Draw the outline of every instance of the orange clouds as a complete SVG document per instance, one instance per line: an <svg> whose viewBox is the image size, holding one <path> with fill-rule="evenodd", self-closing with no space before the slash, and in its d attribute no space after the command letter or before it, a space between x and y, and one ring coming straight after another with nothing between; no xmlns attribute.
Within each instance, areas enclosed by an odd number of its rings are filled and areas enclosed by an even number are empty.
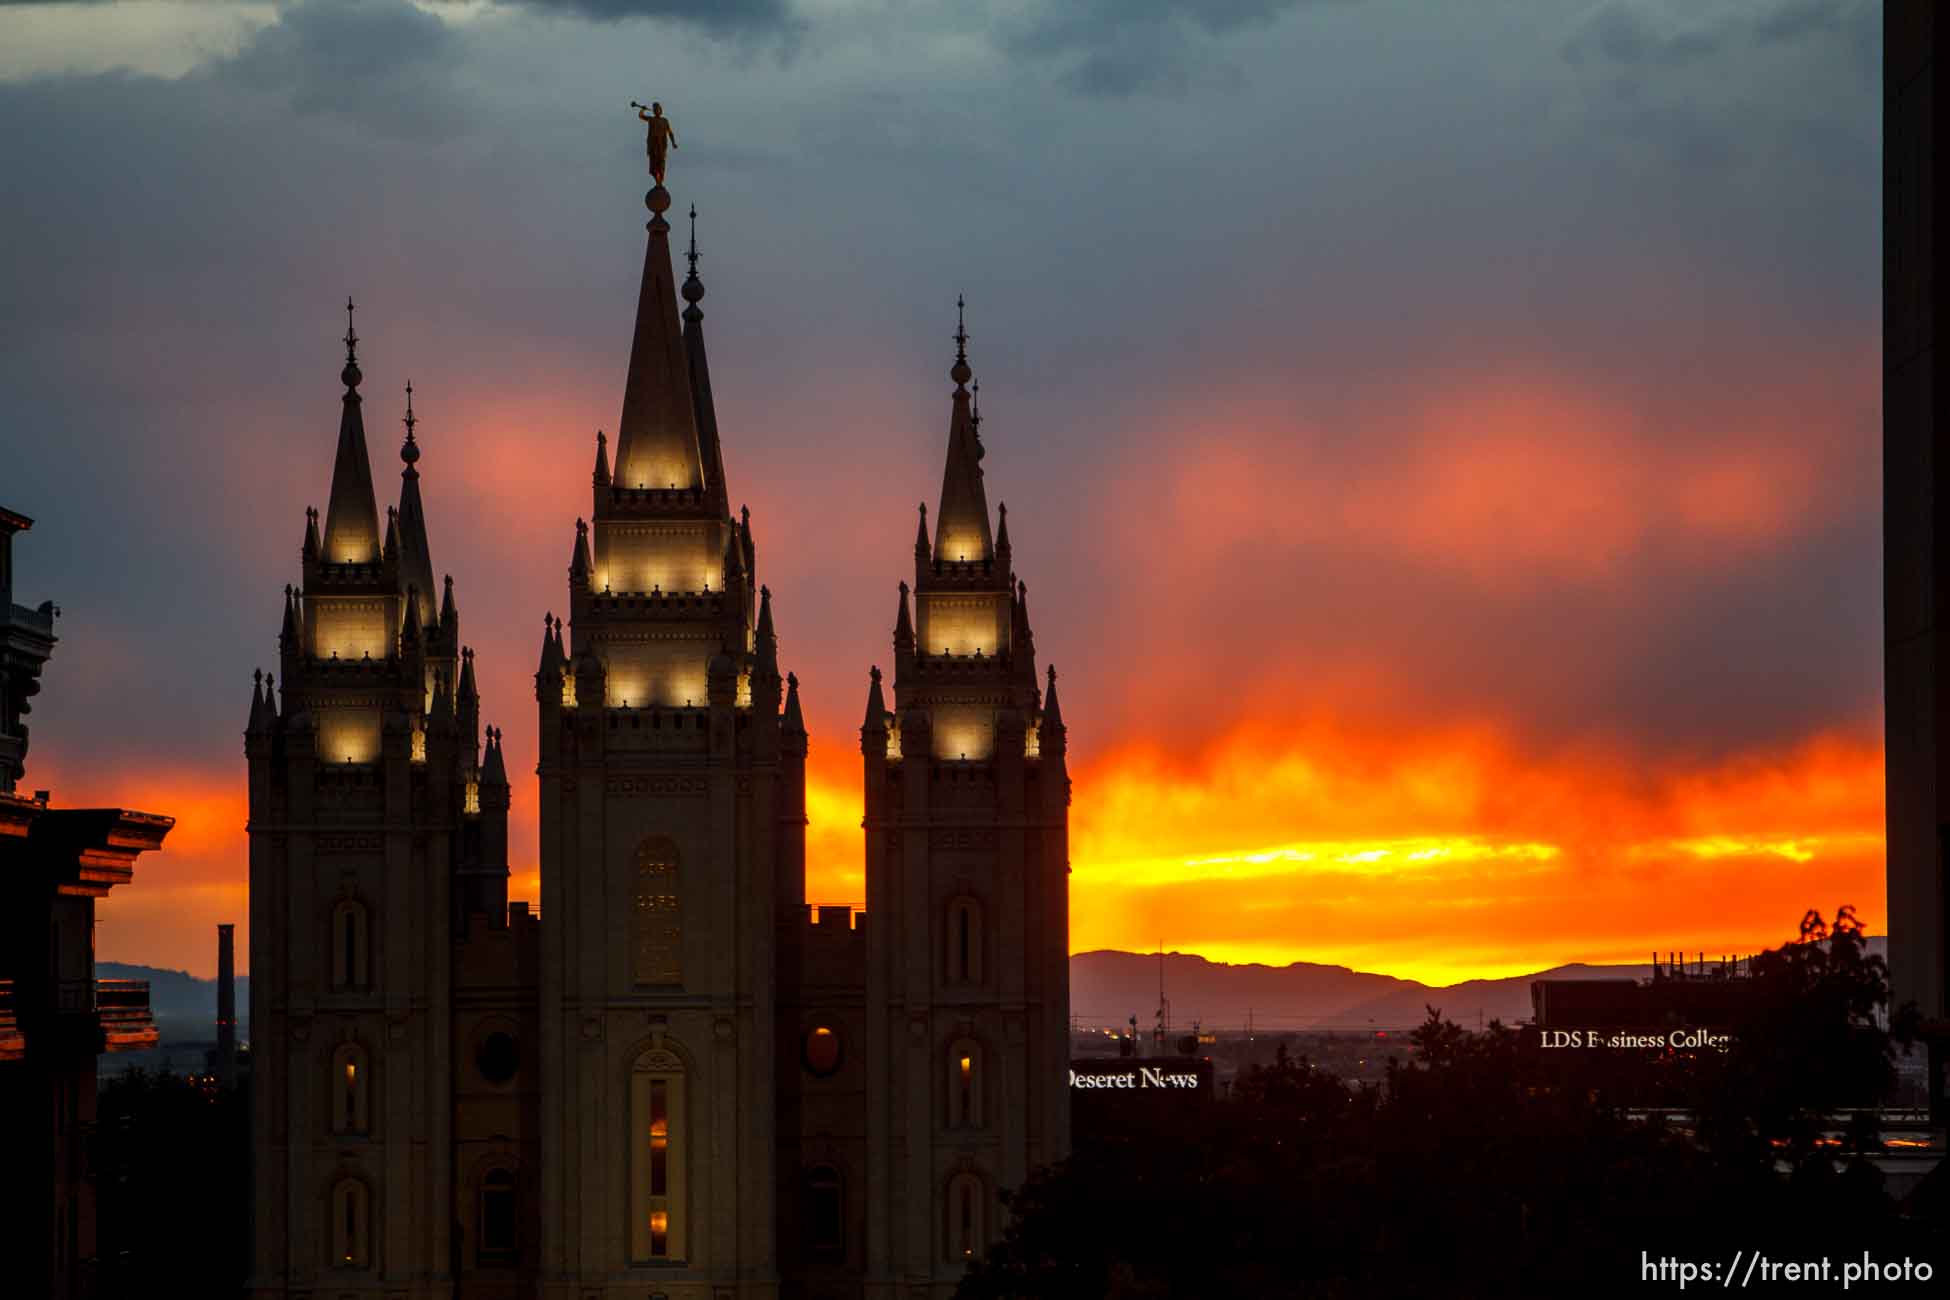
<svg viewBox="0 0 1950 1300"><path fill-rule="evenodd" d="M1743 394L1730 410L1722 394L1706 393L1678 425L1661 425L1641 395L1618 401L1551 371L1515 368L1419 385L1410 396L1382 396L1344 427L1326 427L1296 395L1245 388L1170 414L1163 472L1170 526L1159 528L1150 509L1132 514L1135 494L1151 495L1153 482L1132 478L1112 503L1116 518L1155 520L1130 540L1186 578L1231 544L1328 546L1389 554L1501 591L1547 580L1582 582L1622 577L1637 556L1659 545L1697 546L1699 562L1718 565L1824 524L1856 503L1844 488L1861 487L1855 452L1832 432L1858 414L1850 405L1861 358L1844 358L1815 367L1817 379L1789 380L1780 394Z"/></svg>
<svg viewBox="0 0 1950 1300"><path fill-rule="evenodd" d="M1878 926L1882 903L1882 766L1878 747L1845 737L1824 737L1779 754L1753 754L1695 769L1596 753L1532 755L1487 727L1367 734L1322 720L1286 730L1247 725L1180 760L1146 744L1111 751L1077 775L1073 829L1072 948L1165 946L1223 960L1334 962L1437 982L1526 971L1574 960L1640 961L1653 946L1720 953L1778 943L1806 907L1853 902Z"/></svg>
<svg viewBox="0 0 1950 1300"><path fill-rule="evenodd" d="M215 972L217 923L236 923L239 972L248 970L247 791L241 754L233 769L207 770L185 766L161 769L104 769L35 748L30 783L50 790L56 807L120 807L175 817L176 823L159 851L138 857L133 882L116 888L97 904L96 952L100 961L127 961L186 970L207 978Z"/></svg>

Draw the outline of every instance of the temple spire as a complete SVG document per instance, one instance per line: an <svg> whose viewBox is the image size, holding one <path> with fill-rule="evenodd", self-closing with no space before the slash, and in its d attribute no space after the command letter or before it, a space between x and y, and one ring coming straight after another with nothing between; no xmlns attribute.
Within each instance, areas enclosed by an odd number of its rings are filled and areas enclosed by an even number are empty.
<svg viewBox="0 0 1950 1300"><path fill-rule="evenodd" d="M620 488L687 489L701 487L706 480L690 378L691 358L679 325L665 211L670 207L670 194L659 183L645 196L651 217L613 471L615 485Z"/></svg>
<svg viewBox="0 0 1950 1300"><path fill-rule="evenodd" d="M607 439L602 430L597 431L597 446L595 462L592 478L595 487L605 487L611 483L611 475L607 450Z"/></svg>
<svg viewBox="0 0 1950 1300"><path fill-rule="evenodd" d="M984 561L993 558L993 546L980 461L982 456L968 384L973 374L966 357L967 334L962 316L964 301L958 296L957 355L949 373L956 386L953 393L947 455L933 547L935 560L947 562Z"/></svg>
<svg viewBox="0 0 1950 1300"><path fill-rule="evenodd" d="M687 255L689 270L681 292L687 306L682 313L684 339L702 466L706 474L711 501L721 513L728 511L728 496L704 340L701 326L703 315L699 304L706 291L697 272L696 207L690 207L691 235Z"/></svg>
<svg viewBox="0 0 1950 1300"><path fill-rule="evenodd" d="M771 680L776 680L778 668L777 653L777 639L774 625L769 588L760 586L760 606L755 633L755 650L758 666Z"/></svg>
<svg viewBox="0 0 1950 1300"><path fill-rule="evenodd" d="M340 376L346 390L342 398L341 422L322 544L322 559L330 563L377 563L382 542L358 389L363 377L356 359L357 336L352 321L354 303L347 298L348 328L345 338L346 360Z"/></svg>
<svg viewBox="0 0 1950 1300"><path fill-rule="evenodd" d="M413 614L423 625L432 623L436 617L431 598L434 587L427 528L420 490L417 463L422 454L414 433L417 421L412 405L413 387L409 379L405 389L404 439L399 453L404 466L397 518L401 585L412 584L420 594Z"/></svg>

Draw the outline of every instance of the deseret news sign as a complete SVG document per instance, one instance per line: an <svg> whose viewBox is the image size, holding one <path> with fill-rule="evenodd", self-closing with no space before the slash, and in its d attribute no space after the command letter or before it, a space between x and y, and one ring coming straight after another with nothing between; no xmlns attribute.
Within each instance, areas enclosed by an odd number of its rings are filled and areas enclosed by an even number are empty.
<svg viewBox="0 0 1950 1300"><path fill-rule="evenodd" d="M1213 1065L1208 1058L1126 1058L1072 1060L1068 1075L1069 1088L1074 1092L1092 1095L1113 1095L1135 1093L1170 1094L1209 1097L1213 1091Z"/></svg>

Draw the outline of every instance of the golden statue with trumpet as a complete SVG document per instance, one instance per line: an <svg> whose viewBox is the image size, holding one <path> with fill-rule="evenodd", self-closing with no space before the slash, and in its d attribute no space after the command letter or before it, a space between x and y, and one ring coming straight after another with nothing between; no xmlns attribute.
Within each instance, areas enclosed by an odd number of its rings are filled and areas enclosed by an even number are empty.
<svg viewBox="0 0 1950 1300"><path fill-rule="evenodd" d="M650 173L657 185L663 185L668 151L678 147L674 130L669 119L664 116L660 102L652 102L648 107L632 100L629 107L638 110L638 118L647 124L646 147Z"/></svg>

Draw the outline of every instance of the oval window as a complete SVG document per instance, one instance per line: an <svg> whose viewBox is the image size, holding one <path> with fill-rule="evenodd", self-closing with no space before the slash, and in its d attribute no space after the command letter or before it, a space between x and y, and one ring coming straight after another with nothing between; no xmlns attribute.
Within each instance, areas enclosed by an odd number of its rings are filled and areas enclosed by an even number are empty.
<svg viewBox="0 0 1950 1300"><path fill-rule="evenodd" d="M513 1078L519 1066L519 1054L517 1045L512 1036L504 1032L493 1032L482 1041L477 1054L477 1064L482 1076L491 1083L504 1084Z"/></svg>
<svg viewBox="0 0 1950 1300"><path fill-rule="evenodd" d="M821 1024L810 1030L805 1039L804 1058L806 1068L815 1075L823 1077L833 1074L839 1067L842 1055L840 1037L834 1029Z"/></svg>

